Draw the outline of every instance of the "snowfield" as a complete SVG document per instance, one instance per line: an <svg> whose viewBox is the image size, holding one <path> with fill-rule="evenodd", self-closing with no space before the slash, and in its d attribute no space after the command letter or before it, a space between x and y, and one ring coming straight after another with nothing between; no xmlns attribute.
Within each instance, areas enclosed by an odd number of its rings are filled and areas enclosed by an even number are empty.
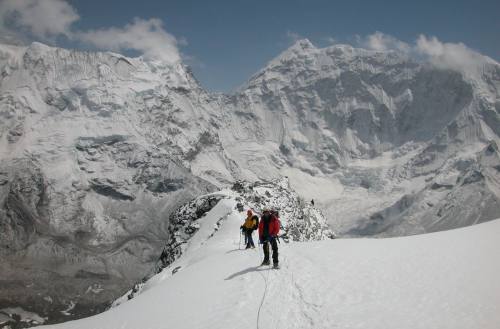
<svg viewBox="0 0 500 329"><path fill-rule="evenodd" d="M464 328L498 329L500 321L500 229L500 219L465 228L416 236L382 239L340 239L312 242L296 242L279 244L281 269L277 270L259 265L262 259L262 250L240 250L239 228L246 213L235 210L236 201L232 192L224 191L226 198L219 202L200 222L201 227L190 240L183 255L162 272L148 281L141 294L101 314L88 318L43 328L107 329L206 328L366 328L374 329L406 328Z"/></svg>

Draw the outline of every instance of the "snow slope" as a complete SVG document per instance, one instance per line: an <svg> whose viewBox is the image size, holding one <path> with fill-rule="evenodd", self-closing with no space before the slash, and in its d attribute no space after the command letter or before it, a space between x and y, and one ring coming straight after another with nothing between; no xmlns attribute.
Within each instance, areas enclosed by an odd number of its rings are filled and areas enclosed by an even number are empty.
<svg viewBox="0 0 500 329"><path fill-rule="evenodd" d="M374 328L388 329L393 328L470 328L495 329L500 321L500 264L498 260L500 219L471 227L417 236L383 239L340 239L323 241L280 244L281 270L258 266L262 257L260 250L240 250L238 230L245 212L237 213L235 195L226 191L226 198L219 202L205 217L199 230L190 241L184 255L148 282L140 295L108 311L92 317L43 328L97 328L101 329L172 328ZM222 226L214 233L214 226L222 218Z"/></svg>

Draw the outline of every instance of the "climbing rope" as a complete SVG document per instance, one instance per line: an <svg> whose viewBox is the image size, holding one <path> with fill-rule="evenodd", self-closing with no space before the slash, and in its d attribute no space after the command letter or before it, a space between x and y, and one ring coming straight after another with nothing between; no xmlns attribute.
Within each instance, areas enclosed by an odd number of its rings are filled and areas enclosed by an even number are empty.
<svg viewBox="0 0 500 329"><path fill-rule="evenodd" d="M263 295L258 309L257 320L257 326L256 324L257 329L261 328L259 327L260 313L266 296L268 287L268 281L270 270L270 265L267 274L267 276L264 276L259 270L259 273L263 279L265 284L265 287Z"/></svg>

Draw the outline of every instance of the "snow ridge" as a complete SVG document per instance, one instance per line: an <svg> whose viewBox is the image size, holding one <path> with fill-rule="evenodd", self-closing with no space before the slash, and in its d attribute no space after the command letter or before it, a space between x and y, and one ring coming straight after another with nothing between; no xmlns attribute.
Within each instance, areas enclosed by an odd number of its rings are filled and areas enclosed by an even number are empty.
<svg viewBox="0 0 500 329"><path fill-rule="evenodd" d="M235 183L229 193L223 191L201 196L183 205L170 216L169 236L158 261L153 270L138 283L124 296L115 301L112 306L116 306L140 294L146 283L150 278L166 269L170 270L174 274L181 268L170 265L183 256L188 248L194 248L191 240L201 227L205 217L221 200L231 198L236 202L235 208L242 212L252 208L254 213L260 216L262 209L273 209L279 213L282 229L280 239L287 243L293 241L313 241L336 238L334 234L328 227L321 211L310 204L303 201L289 186L288 179L286 177L270 182L249 182L239 181ZM224 214L213 225L213 231L207 236L207 240L214 236L227 218L228 214ZM202 246L206 241L200 242Z"/></svg>

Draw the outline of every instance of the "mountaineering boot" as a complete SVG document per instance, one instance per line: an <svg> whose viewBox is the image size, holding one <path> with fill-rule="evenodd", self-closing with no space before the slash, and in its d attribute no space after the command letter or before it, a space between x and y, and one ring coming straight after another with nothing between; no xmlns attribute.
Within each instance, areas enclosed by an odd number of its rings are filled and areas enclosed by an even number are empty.
<svg viewBox="0 0 500 329"><path fill-rule="evenodd" d="M264 260L261 265L262 266L266 265L270 265L270 261L268 260Z"/></svg>
<svg viewBox="0 0 500 329"><path fill-rule="evenodd" d="M274 262L273 264L273 268L275 269L279 269L279 263L278 262Z"/></svg>

